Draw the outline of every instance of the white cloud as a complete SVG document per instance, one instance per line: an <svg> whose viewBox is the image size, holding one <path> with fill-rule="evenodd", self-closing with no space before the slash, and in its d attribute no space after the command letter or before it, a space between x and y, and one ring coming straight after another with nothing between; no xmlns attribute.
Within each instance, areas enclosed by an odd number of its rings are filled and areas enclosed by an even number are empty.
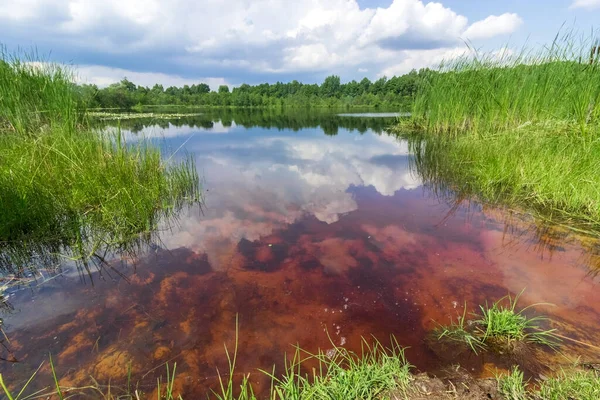
<svg viewBox="0 0 600 400"><path fill-rule="evenodd" d="M0 38L9 35L26 44L42 42L50 49L69 54L68 60L76 64L108 64L118 58L120 66L133 71L152 64L154 72L167 75L139 75L145 84L156 78L184 84L192 81L168 74L175 67L186 76L220 76L241 74L288 73L306 72L317 73L368 70L374 73L410 64L418 67L426 66L412 55L433 50L444 52L461 44L461 38L484 39L514 31L522 22L518 15L509 13L498 16L490 16L469 26L468 18L439 3L416 0L390 0L389 7L361 8L356 0L232 0L201 0L193 2L186 0L3 0L0 4ZM87 79L105 85L119 72L87 68L92 74ZM127 72L129 78L135 81L133 72Z"/></svg>
<svg viewBox="0 0 600 400"><path fill-rule="evenodd" d="M500 35L509 34L517 30L522 25L523 21L517 14L511 13L506 13L496 17L495 15L489 16L483 20L476 22L467 28L461 36L469 40L486 39Z"/></svg>
<svg viewBox="0 0 600 400"><path fill-rule="evenodd" d="M395 0L387 9L378 8L374 13L367 26L362 29L359 38L359 43L366 45L383 40L402 40L403 36L412 36L408 39L418 38L424 41L428 40L439 41L456 40L467 24L467 18L459 15L439 3L429 3L425 5L421 1L411 0Z"/></svg>
<svg viewBox="0 0 600 400"><path fill-rule="evenodd" d="M582 8L589 9L600 8L600 0L573 0L572 4L571 4L570 8Z"/></svg>
<svg viewBox="0 0 600 400"><path fill-rule="evenodd" d="M389 76L405 74L409 72L413 69L426 68L426 67L433 68L437 67L443 62L470 54L470 50L463 46L458 47L425 50L407 50L402 52L402 61L386 68L381 72L381 76Z"/></svg>
<svg viewBox="0 0 600 400"><path fill-rule="evenodd" d="M212 90L217 90L220 85L227 85L228 83L222 78L209 77L190 79L168 74L152 72L138 72L124 69L99 66L84 65L74 67L76 74L76 81L79 83L95 84L101 87L104 87L121 80L125 78L139 85L152 87L155 83L162 84L164 87L175 86L181 87L187 85L197 84L201 82L208 84Z"/></svg>

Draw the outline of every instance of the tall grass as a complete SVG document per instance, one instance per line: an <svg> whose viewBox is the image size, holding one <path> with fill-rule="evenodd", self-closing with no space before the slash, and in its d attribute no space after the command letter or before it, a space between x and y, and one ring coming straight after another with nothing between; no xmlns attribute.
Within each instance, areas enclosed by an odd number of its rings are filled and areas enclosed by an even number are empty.
<svg viewBox="0 0 600 400"><path fill-rule="evenodd" d="M567 371L563 370L556 376L542 382L539 389L539 398L550 400L572 399L585 400L594 400L600 398L600 373L592 370L585 370Z"/></svg>
<svg viewBox="0 0 600 400"><path fill-rule="evenodd" d="M84 116L82 104L74 94L73 76L69 69L55 64L33 61L40 58L37 54L23 55L9 53L4 47L0 46L0 131L6 131L29 135L39 133L40 129L57 128L63 131L73 132Z"/></svg>
<svg viewBox="0 0 600 400"><path fill-rule="evenodd" d="M481 53L471 48L462 56L442 64L437 72L430 73L417 95L412 110L413 121L429 132L457 135L462 134L486 135L517 128L526 124L559 124L549 128L560 129L566 124L577 128L577 133L586 133L596 126L600 117L600 58L596 53L590 54L596 42L594 36L589 39L578 39L571 30L558 35L551 44L537 49L524 47L518 53L506 48L496 52Z"/></svg>
<svg viewBox="0 0 600 400"><path fill-rule="evenodd" d="M100 249L121 249L140 235L152 232L162 218L174 216L182 206L199 201L200 195L197 172L192 158L187 156L180 162L166 162L158 149L142 141L133 145L125 143L120 132L94 131L86 123L68 70L54 65L22 63L18 58L5 58L0 63L0 210L0 268L19 274L24 268L58 262L57 255L61 254L79 260L89 260L94 255L100 259Z"/></svg>
<svg viewBox="0 0 600 400"><path fill-rule="evenodd" d="M463 197L472 197L482 201L520 207L547 217L560 220L568 225L583 225L588 230L600 233L600 143L597 139L600 132L600 58L593 40L577 40L571 32L557 37L553 43L538 50L524 49L517 54L509 52L479 54L474 52L442 65L439 71L432 72L417 95L411 118L401 124L401 129L412 129L411 146L415 154L416 167L426 184L438 190L449 190Z"/></svg>

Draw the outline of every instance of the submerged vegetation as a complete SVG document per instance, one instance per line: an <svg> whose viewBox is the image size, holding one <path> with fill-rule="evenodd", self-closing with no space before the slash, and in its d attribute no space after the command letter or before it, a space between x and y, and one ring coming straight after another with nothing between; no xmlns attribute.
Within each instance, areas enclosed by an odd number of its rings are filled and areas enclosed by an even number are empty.
<svg viewBox="0 0 600 400"><path fill-rule="evenodd" d="M199 201L198 177L192 157L184 157L178 162L167 162L161 156L159 149L142 142L131 145L125 142L120 132L101 131L90 128L68 70L54 65L39 65L23 62L5 55L0 63L0 209L0 269L19 274L25 269L57 264L63 256L78 261L104 261L105 252L125 249L141 235L150 235L162 218L173 216L183 205Z"/></svg>
<svg viewBox="0 0 600 400"><path fill-rule="evenodd" d="M467 398L472 400L493 398L509 400L594 400L600 397L600 376L597 371L583 369L577 365L536 382L535 386L525 380L523 372L515 365L508 373L497 373L493 387L483 379L466 382L459 379L459 388L454 384L451 377L446 384L437 379L411 373L413 368L405 358L403 349L393 339L391 348L385 348L377 341L370 343L363 339L363 354L356 354L336 346L326 352L311 353L297 347L291 359L285 362L284 374L276 374L276 370L256 372L270 378L270 385L261 392L255 392L250 374L241 375L241 380L236 380L236 359L239 339L236 334L235 350L230 354L225 346L229 368L223 375L218 371L218 387L207 394L206 398L218 400L255 400L259 399L280 400L332 400L421 399L425 398L454 399ZM139 400L143 399L184 400L176 375L177 365L165 364L166 375L157 378L156 385L147 392L141 389L129 372L124 385L101 384L91 377L91 384L81 387L68 387L61 385L60 378L50 356L49 371L51 382L41 389L30 388L39 378L39 374L44 365L40 365L27 381L14 388L0 375L0 391L10 400L56 397L62 399L83 397L110 400L122 399ZM307 362L313 367L307 369Z"/></svg>
<svg viewBox="0 0 600 400"><path fill-rule="evenodd" d="M600 224L600 145L597 139L600 132L600 58L596 47L587 40L575 45L571 34L566 34L538 52L526 49L515 55L507 50L499 54L469 54L443 65L438 73L429 74L416 95L411 117L401 122L399 131L411 132L412 146L416 156L416 167L430 185L442 191L447 189L488 202L520 206L548 217L559 217L569 224L584 224L588 230L599 231Z"/></svg>
<svg viewBox="0 0 600 400"><path fill-rule="evenodd" d="M238 339L236 334L235 351L231 354L225 349L229 363L229 371L223 375L218 371L219 387L206 397L218 400L254 400L260 398L275 400L310 400L353 399L370 400L390 398L393 393L398 394L397 398L407 398L411 379L411 366L404 357L404 351L395 341L390 348L386 348L376 341L369 343L365 340L362 354L355 354L339 347L335 347L326 353L320 351L314 355L297 347L292 358L285 363L285 370L282 375L276 375L275 370L258 372L271 378L271 384L266 393L256 396L250 380L250 375L244 375L240 382L234 382L236 363ZM122 386L101 385L92 379L93 384L83 387L61 387L55 367L50 358L50 372L52 383L44 388L36 390L28 388L38 377L42 364L23 385L13 390L0 373L0 388L7 398L15 400L37 398L55 395L59 398L86 397L107 399L142 399L155 398L169 400L182 399L182 395L175 390L176 363L171 368L167 362L165 381L160 377L151 393L147 393L133 384L131 376L127 376L127 383ZM305 365L308 361L315 366L310 374L305 372Z"/></svg>
<svg viewBox="0 0 600 400"><path fill-rule="evenodd" d="M206 397L218 400L254 400L258 399L281 400L335 400L348 399L365 400L388 399L420 399L431 396L441 399L467 398L471 400L493 398L511 400L596 399L600 393L600 375L594 370L587 370L578 364L547 376L532 386L509 353L520 343L537 343L556 348L558 340L553 330L543 330L537 324L543 317L529 318L523 314L535 304L517 311L518 297L507 296L487 306L480 306L481 314L474 314L475 320L467 321L465 311L457 324L438 328L438 340L464 341L475 351L495 349L514 365L509 372L496 372L496 377L491 383L486 379L461 376L460 366L452 366L453 373L447 374L444 381L413 372L413 367L405 357L405 349L392 337L388 348L375 339L362 339L360 355L337 345L330 338L331 348L326 351L309 352L296 345L291 357L284 359L283 370L258 370L253 374L262 375L270 382L267 386L255 387L256 375L236 372L240 339L237 319L233 353L224 345L228 368L224 371L217 369L217 383ZM6 382L5 377L0 373L0 387L8 399L27 399L55 395L60 398L85 397L108 399L143 399L154 398L172 400L183 400L183 387L176 376L177 364L166 363L166 379L160 376L152 387L140 384L131 373L131 363L126 377L116 377L113 383L101 384L91 377L91 384L79 387L64 386L50 356L49 368L43 364L25 381L18 383ZM45 378L50 382L41 389L38 382Z"/></svg>

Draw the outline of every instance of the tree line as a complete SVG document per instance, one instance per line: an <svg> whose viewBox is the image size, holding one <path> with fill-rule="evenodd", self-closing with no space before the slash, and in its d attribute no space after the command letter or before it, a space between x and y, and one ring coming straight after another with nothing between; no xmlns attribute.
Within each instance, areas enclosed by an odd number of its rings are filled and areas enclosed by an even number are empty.
<svg viewBox="0 0 600 400"><path fill-rule="evenodd" d="M401 110L408 110L418 89L428 75L435 72L428 69L422 69L418 71L413 70L407 74L390 78L382 77L373 82L366 77L360 81L353 80L344 84L337 75L328 76L321 84L303 84L296 80L286 83L278 82L273 84L265 83L255 85L243 84L230 90L229 86L221 85L215 92L205 83L201 83L179 87L172 86L165 89L162 84L155 84L152 88L138 85L125 78L119 82L104 88L87 84L79 85L78 90L89 108L109 108L132 109L138 107L158 105L170 105L220 107L349 107L357 106L374 107L394 107Z"/></svg>

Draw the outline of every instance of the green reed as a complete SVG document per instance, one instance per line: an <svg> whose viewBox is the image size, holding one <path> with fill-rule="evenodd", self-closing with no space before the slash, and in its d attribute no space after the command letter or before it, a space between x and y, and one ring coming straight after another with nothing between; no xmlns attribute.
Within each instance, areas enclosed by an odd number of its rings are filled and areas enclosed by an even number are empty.
<svg viewBox="0 0 600 400"><path fill-rule="evenodd" d="M464 56L443 64L438 71L431 72L417 95L411 117L402 121L398 130L411 133L411 142L416 155L416 167L427 185L442 191L449 190L463 197L472 197L481 201L519 207L554 219L558 217L569 225L585 225L587 230L600 231L600 145L597 139L600 132L600 58L593 40L578 39L570 32L556 37L554 42L537 50L525 48L516 53L505 50L501 52L481 54L471 50Z"/></svg>
<svg viewBox="0 0 600 400"><path fill-rule="evenodd" d="M600 58L593 49L596 43L594 37L579 39L572 30L557 36L551 44L537 49L524 47L517 53L506 48L496 52L482 53L470 48L466 54L441 65L439 71L430 73L418 92L412 111L412 121L429 132L455 136L460 134L487 135L518 128L524 125L548 124L553 121L557 126L546 126L546 129L561 130L564 124L575 134L584 134L596 129L600 115Z"/></svg>
<svg viewBox="0 0 600 400"><path fill-rule="evenodd" d="M173 217L183 206L200 201L199 181L193 158L184 155L180 161L165 161L159 149L142 140L127 144L121 132L93 130L87 123L72 83L72 77L67 69L54 65L22 63L18 58L7 59L6 54L0 64L0 210L0 269L19 274L24 268L57 264L64 256L77 260L89 260L106 248L121 250L142 235L152 233L162 219Z"/></svg>

